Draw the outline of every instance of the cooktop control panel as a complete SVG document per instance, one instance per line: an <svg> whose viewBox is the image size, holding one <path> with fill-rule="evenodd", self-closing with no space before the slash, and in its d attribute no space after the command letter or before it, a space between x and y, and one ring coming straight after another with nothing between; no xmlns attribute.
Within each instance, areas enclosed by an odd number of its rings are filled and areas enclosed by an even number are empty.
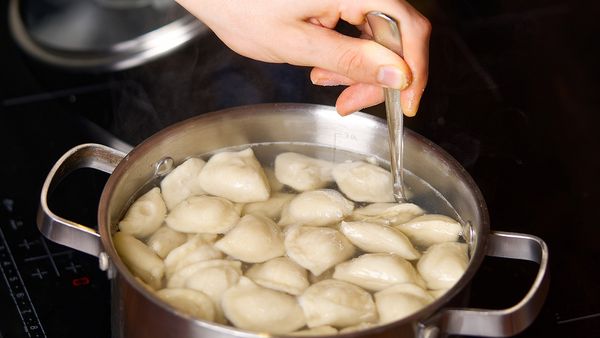
<svg viewBox="0 0 600 338"><path fill-rule="evenodd" d="M37 229L31 213L21 213L22 203L8 196L1 196L0 201L0 281L1 288L0 297L3 314L0 318L0 337L110 337L109 312L109 283L105 275L99 270L96 258L53 243L42 236Z"/></svg>

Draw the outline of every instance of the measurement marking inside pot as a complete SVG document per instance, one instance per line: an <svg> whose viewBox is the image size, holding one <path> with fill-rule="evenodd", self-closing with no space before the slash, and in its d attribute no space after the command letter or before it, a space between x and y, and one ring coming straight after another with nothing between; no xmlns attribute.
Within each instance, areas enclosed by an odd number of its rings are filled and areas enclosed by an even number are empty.
<svg viewBox="0 0 600 338"><path fill-rule="evenodd" d="M52 254L51 254L46 242L43 237L40 237L43 248L47 255L56 274L56 275L60 277L60 273L55 262L53 257Z"/></svg>
<svg viewBox="0 0 600 338"><path fill-rule="evenodd" d="M558 320L557 323L560 324L565 324L578 321L590 319L598 317L600 317L600 313L597 313L593 314L577 317L572 318L563 320Z"/></svg>
<svg viewBox="0 0 600 338"><path fill-rule="evenodd" d="M11 296L24 326L25 331L29 337L47 337L43 327L33 304L30 296L19 271L7 241L1 227L0 228L0 236L2 240L2 246L0 252L0 257L2 260L2 264L0 264L0 269L8 287ZM9 260L4 259L9 258Z"/></svg>

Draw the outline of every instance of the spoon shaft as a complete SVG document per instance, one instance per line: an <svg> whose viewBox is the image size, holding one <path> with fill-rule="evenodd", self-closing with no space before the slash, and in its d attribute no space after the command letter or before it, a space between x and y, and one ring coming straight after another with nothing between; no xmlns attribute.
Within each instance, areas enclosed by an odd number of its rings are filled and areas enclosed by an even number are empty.
<svg viewBox="0 0 600 338"><path fill-rule="evenodd" d="M406 201L403 174L403 138L404 140L403 114L400 97L400 91L396 89L384 88L385 101L389 138L391 170L393 178L393 193L397 202L402 202ZM402 56L402 43L399 26L394 19L381 12L371 12L367 14L367 21L372 31L374 39L378 43Z"/></svg>

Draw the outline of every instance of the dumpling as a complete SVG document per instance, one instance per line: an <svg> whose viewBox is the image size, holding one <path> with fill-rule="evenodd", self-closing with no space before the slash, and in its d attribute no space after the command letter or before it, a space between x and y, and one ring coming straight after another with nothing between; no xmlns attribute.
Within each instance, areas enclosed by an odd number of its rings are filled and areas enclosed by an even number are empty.
<svg viewBox="0 0 600 338"><path fill-rule="evenodd" d="M424 214L425 212L422 208L412 203L373 203L361 208L355 209L349 219L355 221L363 221L388 225L395 225L404 223Z"/></svg>
<svg viewBox="0 0 600 338"><path fill-rule="evenodd" d="M395 201L393 194L393 181L390 172L378 166L361 161L355 161L353 162L346 162L338 164L333 168L332 173L333 177L339 188L346 196L352 200L360 202L391 202Z"/></svg>
<svg viewBox="0 0 600 338"><path fill-rule="evenodd" d="M268 181L272 193L274 192L278 192L282 190L284 186L276 177L273 169L268 167L263 168L263 169Z"/></svg>
<svg viewBox="0 0 600 338"><path fill-rule="evenodd" d="M366 322L355 325L346 327L340 330L339 333L341 334L359 331L365 330L370 328L376 325L375 323L364 323Z"/></svg>
<svg viewBox="0 0 600 338"><path fill-rule="evenodd" d="M274 166L276 178L282 183L285 184L298 191L304 191L320 189L325 187L334 181L331 173L333 166L332 162L322 160L310 157L302 154L291 152L286 152L278 155L275 159Z"/></svg>
<svg viewBox="0 0 600 338"><path fill-rule="evenodd" d="M283 193L274 193L267 201L250 203L243 205L242 215L251 214L258 214L263 215L273 220L278 221L281 215L282 210L289 201L296 196L295 194Z"/></svg>
<svg viewBox="0 0 600 338"><path fill-rule="evenodd" d="M199 178L201 187L208 193L212 195L223 197L231 201L239 203L247 203L268 200L270 193L270 188L265 174L260 164L256 158L251 148L246 149L238 152L223 152L213 155L208 161L201 172Z"/></svg>
<svg viewBox="0 0 600 338"><path fill-rule="evenodd" d="M450 242L431 245L417 263L417 269L427 284L427 288L435 290L440 289L449 289L460 279L467 268L469 261L467 251L467 247L466 243Z"/></svg>
<svg viewBox="0 0 600 338"><path fill-rule="evenodd" d="M164 259L169 253L170 251L186 242L187 238L186 234L178 232L174 230L167 226L162 226L149 237L146 243L158 256Z"/></svg>
<svg viewBox="0 0 600 338"><path fill-rule="evenodd" d="M240 276L242 277L241 262L228 260L214 259L216 260L201 261L187 266L181 269L176 271L174 275L169 278L167 282L167 287L172 288L192 288L203 292L217 303L224 291L231 286L237 283Z"/></svg>
<svg viewBox="0 0 600 338"><path fill-rule="evenodd" d="M236 226L232 229L222 238L214 244L216 248L233 257L239 260L250 263L260 263L276 257L282 256L285 252L282 232L274 221L264 216L258 215L246 215L240 219Z"/></svg>
<svg viewBox="0 0 600 338"><path fill-rule="evenodd" d="M333 274L335 269L333 267L323 272L317 276L311 272L308 273L308 279L310 284L313 284L327 279L331 279L333 278Z"/></svg>
<svg viewBox="0 0 600 338"><path fill-rule="evenodd" d="M118 225L121 232L129 234L139 239L145 238L149 236L161 226L164 220L167 211L166 206L162 198L159 187L155 187L140 197L130 206L125 215Z"/></svg>
<svg viewBox="0 0 600 338"><path fill-rule="evenodd" d="M225 323L225 318L222 310L221 303L222 296L225 291L238 283L239 279L242 275L241 262L237 261L221 260L212 260L195 263L179 270L168 280L167 285L171 288L175 287L192 289L205 293L213 302L215 306L215 321L221 323Z"/></svg>
<svg viewBox="0 0 600 338"><path fill-rule="evenodd" d="M292 226L287 232L285 236L285 246L287 255L294 261L317 276L335 265L348 259L354 255L355 248L342 233L335 229L327 227Z"/></svg>
<svg viewBox="0 0 600 338"><path fill-rule="evenodd" d="M171 251L164 260L166 272L166 276L169 277L173 275L176 271L194 263L222 258L223 256L222 252L215 248L212 242L208 240L201 234L197 234L178 247Z"/></svg>
<svg viewBox="0 0 600 338"><path fill-rule="evenodd" d="M125 264L135 276L139 277L147 284L154 289L160 289L162 285L162 279L164 275L165 269L163 261L147 246L142 242L131 235L122 232L118 232L113 235L113 243L117 252Z"/></svg>
<svg viewBox="0 0 600 338"><path fill-rule="evenodd" d="M434 298L422 288L414 284L406 283L392 286L376 293L374 296L379 316L379 323L383 324L402 319L418 311L434 301Z"/></svg>
<svg viewBox="0 0 600 338"><path fill-rule="evenodd" d="M458 222L451 218L443 215L435 214L427 214L415 218L403 224L397 225L396 228L403 232L417 246L427 247L433 244L445 242L456 242L462 232L462 226Z"/></svg>
<svg viewBox="0 0 600 338"><path fill-rule="evenodd" d="M309 286L309 282L307 278L307 271L296 263L286 257L279 257L260 264L255 264L246 272L246 276L261 286L295 295L299 295Z"/></svg>
<svg viewBox="0 0 600 338"><path fill-rule="evenodd" d="M266 332L276 334L282 334L291 332L297 330L305 325L305 320L303 312L298 303L294 297L285 293L261 287L245 277L241 277L237 285L229 289L223 294L222 305L226 318L230 321L237 327L248 330L260 332Z"/></svg>
<svg viewBox="0 0 600 338"><path fill-rule="evenodd" d="M204 160L197 158L190 158L175 168L167 175L163 178L160 185L163 198L168 209L172 210L177 204L191 196L205 194L204 190L201 188L199 180L199 175L205 164Z"/></svg>
<svg viewBox="0 0 600 338"><path fill-rule="evenodd" d="M340 228L341 231L354 245L367 252L376 253L392 253L408 260L413 260L417 259L421 256L420 252L415 249L407 237L397 229L388 226L365 222L346 222L342 221Z"/></svg>
<svg viewBox="0 0 600 338"><path fill-rule="evenodd" d="M197 237L201 237L202 240L208 243L210 243L214 244L219 237L219 234L203 233L186 233L187 242L188 241Z"/></svg>
<svg viewBox="0 0 600 338"><path fill-rule="evenodd" d="M278 224L282 225L299 224L313 226L323 226L339 222L345 217L351 214L355 204L345 198L337 191L330 189L321 189L302 193L293 198L282 211L282 216Z"/></svg>
<svg viewBox="0 0 600 338"><path fill-rule="evenodd" d="M210 196L193 196L180 203L170 212L165 221L168 226L177 231L188 233L209 233L213 234L224 233L230 230L238 221L240 217L239 211L233 203L223 198Z"/></svg>
<svg viewBox="0 0 600 338"><path fill-rule="evenodd" d="M317 336L334 335L338 333L338 330L331 326L320 326L316 327L292 332L288 334L290 335L295 336Z"/></svg>
<svg viewBox="0 0 600 338"><path fill-rule="evenodd" d="M306 318L307 325L311 328L327 325L339 328L357 325L366 322L376 322L377 316L375 305L371 296L368 292L355 285L342 281L329 279L319 282L310 286L298 299Z"/></svg>
<svg viewBox="0 0 600 338"><path fill-rule="evenodd" d="M439 289L437 290L428 290L428 293L435 299L442 297L448 290L449 289Z"/></svg>
<svg viewBox="0 0 600 338"><path fill-rule="evenodd" d="M333 277L336 279L346 281L357 285L371 291L380 291L395 284L404 283L413 283L422 285L423 281L419 277L416 271L410 262L402 258L392 254L365 254L346 262L342 263L336 266Z"/></svg>
<svg viewBox="0 0 600 338"><path fill-rule="evenodd" d="M209 321L215 321L215 311L213 301L206 295L199 291L188 289L178 289L166 288L156 292L156 295L170 305L179 310L196 318Z"/></svg>

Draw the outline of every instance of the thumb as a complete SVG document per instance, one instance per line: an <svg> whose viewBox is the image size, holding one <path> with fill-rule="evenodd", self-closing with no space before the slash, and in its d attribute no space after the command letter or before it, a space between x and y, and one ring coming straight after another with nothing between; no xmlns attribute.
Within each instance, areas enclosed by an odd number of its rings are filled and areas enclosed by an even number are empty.
<svg viewBox="0 0 600 338"><path fill-rule="evenodd" d="M345 76L357 82L370 84L397 89L403 89L409 86L412 80L412 76L409 66L401 57L392 51L373 41L350 37L329 29L305 23L311 27L304 31L311 35L307 37L309 48L308 52L300 54L305 58L300 62L306 65L320 67Z"/></svg>

